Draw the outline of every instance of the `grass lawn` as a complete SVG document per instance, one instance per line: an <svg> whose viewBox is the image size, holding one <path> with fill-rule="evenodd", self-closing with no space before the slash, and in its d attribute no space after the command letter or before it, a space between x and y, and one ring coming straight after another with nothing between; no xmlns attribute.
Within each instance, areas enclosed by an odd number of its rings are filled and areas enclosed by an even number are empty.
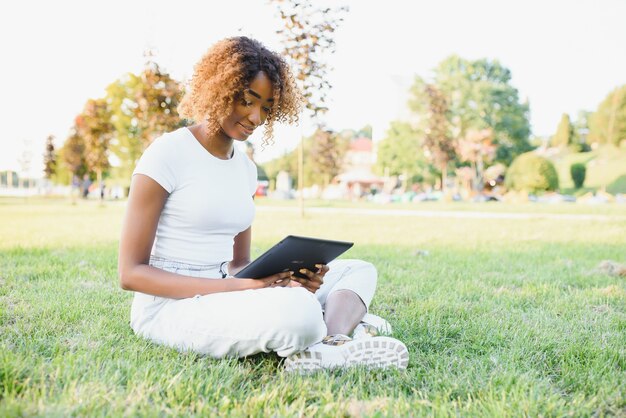
<svg viewBox="0 0 626 418"><path fill-rule="evenodd" d="M253 230L253 251L255 256L288 233L352 240L357 243L345 256L370 260L379 267L379 289L371 310L391 321L395 336L407 344L412 359L406 372L353 369L302 376L284 373L276 355L261 355L241 360L215 360L154 345L135 336L128 326L131 294L118 288L116 273L117 241L124 209L122 204L82 202L0 199L0 416L44 415L49 416L147 415L246 416L566 416L626 415L626 278L606 275L596 267L604 259L626 263L626 207L610 206L601 219L537 217L522 219L398 216L378 216L344 213L310 213L302 220L295 211L259 209ZM596 207L573 205L564 212L572 215L597 213ZM536 213L535 209L509 207L511 211Z"/></svg>
<svg viewBox="0 0 626 418"><path fill-rule="evenodd" d="M572 192L574 185L571 178L570 169L571 165L575 163L582 163L586 165L587 172L584 186L591 189L597 189L605 187L609 187L621 176L626 174L626 148L619 148L609 145L604 145L595 150L584 153L570 153L563 155L557 156L552 159L555 164L559 177L560 188Z"/></svg>
<svg viewBox="0 0 626 418"><path fill-rule="evenodd" d="M563 202L559 203L536 203L532 202L522 203L486 202L479 203L473 202L398 202L383 204L364 201L353 202L342 200L309 199L305 201L305 208L364 209L377 211L382 210L407 210L421 212L470 212L520 214L540 215L545 214L570 214L610 216L626 215L626 204L592 204ZM284 207L299 208L299 203L296 199L290 200L280 200L262 197L257 199L257 206Z"/></svg>

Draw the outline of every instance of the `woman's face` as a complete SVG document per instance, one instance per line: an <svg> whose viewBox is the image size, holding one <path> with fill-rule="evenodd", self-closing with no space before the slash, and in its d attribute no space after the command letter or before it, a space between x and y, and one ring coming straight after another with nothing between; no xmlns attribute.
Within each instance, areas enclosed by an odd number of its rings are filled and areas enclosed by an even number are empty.
<svg viewBox="0 0 626 418"><path fill-rule="evenodd" d="M263 125L274 102L272 83L264 72L259 72L252 81L249 86L235 101L232 112L222 121L221 125L222 129L229 138L245 141L257 127Z"/></svg>

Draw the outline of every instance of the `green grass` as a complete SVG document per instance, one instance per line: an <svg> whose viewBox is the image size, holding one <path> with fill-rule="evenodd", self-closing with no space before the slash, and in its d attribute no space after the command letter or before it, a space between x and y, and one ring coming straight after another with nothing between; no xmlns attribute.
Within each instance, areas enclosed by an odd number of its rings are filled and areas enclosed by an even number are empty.
<svg viewBox="0 0 626 418"><path fill-rule="evenodd" d="M608 185L607 190L610 193L615 193L613 194L621 193L626 194L626 174L623 174L612 182L612 183Z"/></svg>
<svg viewBox="0 0 626 418"><path fill-rule="evenodd" d="M608 187L617 179L621 176L626 174L626 148L618 148L614 146L604 145L595 150L584 153L570 153L554 157L553 161L556 167L559 178L560 189L573 190L574 185L570 173L570 168L573 163L585 163L587 171L584 186L595 190Z"/></svg>
<svg viewBox="0 0 626 418"><path fill-rule="evenodd" d="M128 325L131 294L119 289L116 276L117 241L124 205L81 202L0 199L0 416L44 415L49 416L194 415L199 416L569 416L626 415L626 279L606 275L596 268L603 259L626 262L626 212L623 206L612 206L602 219L532 217L528 219L479 219L448 217L377 216L342 213L310 213L302 220L295 211L259 210L253 231L253 251L256 256L287 233L350 239L357 243L346 256L370 260L380 268L379 288L371 310L391 321L395 336L407 344L412 359L406 372L355 369L302 376L283 373L278 357L263 354L243 360L215 360L154 345L135 336ZM595 213L596 207L573 205L563 214ZM510 208L517 211L542 214L529 207Z"/></svg>

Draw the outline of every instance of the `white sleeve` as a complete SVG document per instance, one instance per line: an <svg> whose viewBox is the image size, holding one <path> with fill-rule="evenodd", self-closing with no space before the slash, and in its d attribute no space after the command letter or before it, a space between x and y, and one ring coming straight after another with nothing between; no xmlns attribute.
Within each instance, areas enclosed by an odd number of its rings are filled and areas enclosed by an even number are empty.
<svg viewBox="0 0 626 418"><path fill-rule="evenodd" d="M173 164L172 157L175 155L171 149L170 145L171 139L161 136L153 141L144 152L138 162L133 174L143 174L153 179L169 193L175 189L176 183L175 171L172 166Z"/></svg>

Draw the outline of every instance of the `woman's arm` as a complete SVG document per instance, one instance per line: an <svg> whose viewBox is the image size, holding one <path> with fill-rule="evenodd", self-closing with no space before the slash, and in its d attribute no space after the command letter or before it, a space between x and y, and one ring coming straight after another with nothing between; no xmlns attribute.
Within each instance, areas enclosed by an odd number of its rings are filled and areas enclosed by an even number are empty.
<svg viewBox="0 0 626 418"><path fill-rule="evenodd" d="M245 230L241 232L234 238L233 259L229 264L229 274L233 276L250 263L251 235L251 226Z"/></svg>
<svg viewBox="0 0 626 418"><path fill-rule="evenodd" d="M147 176L139 174L133 176L126 214L121 235L118 260L118 273L121 287L126 290L138 291L143 293L170 298L184 298L213 293L260 288L270 286L288 276L283 274L260 280L244 279L224 279L214 280L180 275L162 270L148 265L151 251L160 215L168 195L167 191L160 186L156 181Z"/></svg>

